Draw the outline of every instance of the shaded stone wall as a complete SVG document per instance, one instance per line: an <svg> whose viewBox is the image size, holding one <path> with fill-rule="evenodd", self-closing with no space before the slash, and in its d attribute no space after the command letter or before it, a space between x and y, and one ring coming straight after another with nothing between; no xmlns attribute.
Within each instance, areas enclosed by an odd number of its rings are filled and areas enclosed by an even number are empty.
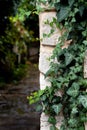
<svg viewBox="0 0 87 130"><path fill-rule="evenodd" d="M44 23L48 20L50 22L52 22L54 17L55 19L56 17L56 12L53 8L52 10L42 12L41 14L40 12L39 19L40 37L41 40L40 45L40 53L39 62L40 78L40 88L41 90L45 88L46 86L50 86L50 82L49 82L47 77L46 80L44 76L45 74L49 68L50 60L49 62L49 57L51 56L54 49L58 41L58 38L61 34L59 28L58 30L54 24L53 29L55 30L50 37L43 37L43 34L49 34L52 28L51 29L50 25ZM40 121L41 121L40 124L41 126L41 130L49 130L50 128L50 124L48 122L48 116L43 113L42 113ZM62 117L61 114L58 118L57 116L57 122L58 120L57 127L59 128L61 124Z"/></svg>

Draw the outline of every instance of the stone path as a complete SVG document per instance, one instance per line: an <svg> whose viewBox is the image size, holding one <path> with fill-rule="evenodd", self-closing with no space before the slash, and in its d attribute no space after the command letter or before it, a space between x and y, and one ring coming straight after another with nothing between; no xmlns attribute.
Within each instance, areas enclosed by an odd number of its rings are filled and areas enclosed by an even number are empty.
<svg viewBox="0 0 87 130"><path fill-rule="evenodd" d="M40 126L39 128L40 122L40 113L36 112L35 109L35 104L33 105L29 105L28 103L27 96L31 94L30 93L39 89L39 73L38 68L31 64L27 75L21 82L20 80L20 84L16 85L10 86L4 89L0 89L0 130L40 130Z"/></svg>

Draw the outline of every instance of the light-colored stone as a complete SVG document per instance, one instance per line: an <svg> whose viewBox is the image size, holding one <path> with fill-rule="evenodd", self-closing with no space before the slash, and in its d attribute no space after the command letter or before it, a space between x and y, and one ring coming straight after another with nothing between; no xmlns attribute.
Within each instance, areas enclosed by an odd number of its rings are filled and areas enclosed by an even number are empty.
<svg viewBox="0 0 87 130"><path fill-rule="evenodd" d="M62 124L64 117L62 113L62 111L56 118L57 122L56 127L60 130L60 128Z"/></svg>
<svg viewBox="0 0 87 130"><path fill-rule="evenodd" d="M84 78L86 78L87 80L87 49L85 53L84 64ZM85 130L87 130L87 121L85 124ZM87 88L86 91L87 93ZM87 117L87 114L86 115Z"/></svg>
<svg viewBox="0 0 87 130"><path fill-rule="evenodd" d="M49 59L51 56L54 48L51 47L41 46L40 51L39 64L39 68L40 72L42 72L44 74L48 71L50 67L50 63Z"/></svg>
<svg viewBox="0 0 87 130"><path fill-rule="evenodd" d="M42 113L41 115L40 122L41 127L40 125L41 129L39 130L50 130L51 123L50 125L48 122L48 120L49 116L44 113ZM63 116L60 112L59 116L56 117L57 122L56 126L59 130L60 128L60 127L64 118L63 117Z"/></svg>
<svg viewBox="0 0 87 130"><path fill-rule="evenodd" d="M87 78L87 49L85 53L84 64L84 78Z"/></svg>
<svg viewBox="0 0 87 130"><path fill-rule="evenodd" d="M87 121L85 124L85 130L87 130Z"/></svg>
<svg viewBox="0 0 87 130"><path fill-rule="evenodd" d="M50 46L46 46L40 45L40 52L47 53L51 53L51 55L55 47Z"/></svg>
<svg viewBox="0 0 87 130"><path fill-rule="evenodd" d="M51 45L49 46L55 46L58 42L59 37L61 36L61 32L60 31L56 26L55 24L51 27L50 25L45 23L47 21L52 22L54 17L56 20L56 12L54 11L50 11L52 12L44 12L39 15L40 27L40 34L41 44L44 45L49 45L47 46ZM43 35L45 34L49 34L53 28L54 32L50 35L50 37L45 36L44 38Z"/></svg>
<svg viewBox="0 0 87 130"><path fill-rule="evenodd" d="M45 78L44 74L40 73L40 89L42 90L46 88L47 85L48 87L52 85L51 84L49 81L49 78Z"/></svg>
<svg viewBox="0 0 87 130"><path fill-rule="evenodd" d="M48 122L48 116L43 113L41 114L40 123L40 130L50 130L50 124Z"/></svg>
<svg viewBox="0 0 87 130"><path fill-rule="evenodd" d="M53 22L53 18L57 19L56 18L56 11L51 9L51 11L48 11L47 10L49 10L49 6L47 2L45 7L45 4L41 4L41 8L43 8L44 10L42 13L40 13L39 18L40 36L40 40L41 38L40 44L41 42L40 49L39 65L40 75L40 89L42 90L46 88L46 86L49 86L50 88L51 84L49 81L49 78L46 78L45 80L44 75L49 70L50 66L50 62L52 61L49 60L51 56L54 49L54 48L58 42L59 38L60 37L62 33L61 32L56 26L54 23L51 27L48 23L47 25L47 21L49 23ZM50 125L48 122L48 117L49 119L48 115L47 115L43 113L41 114L40 123L40 130L50 130L51 123ZM56 125L59 130L63 119L63 117L60 112L60 114L57 118L56 116L57 123ZM55 94L55 95L62 96L62 92L58 92L56 93ZM52 35L49 35L52 29L55 31L51 34ZM46 34L50 36L48 37L43 37L44 34ZM57 63L57 61L55 58L54 62ZM47 12L43 12L45 11L46 9L46 11Z"/></svg>

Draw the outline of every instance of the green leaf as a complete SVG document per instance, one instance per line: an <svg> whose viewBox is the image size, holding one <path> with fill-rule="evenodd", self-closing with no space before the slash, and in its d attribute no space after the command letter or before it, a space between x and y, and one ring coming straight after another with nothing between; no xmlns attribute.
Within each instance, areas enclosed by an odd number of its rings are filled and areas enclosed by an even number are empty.
<svg viewBox="0 0 87 130"><path fill-rule="evenodd" d="M87 45L87 40L84 40L83 43L86 47Z"/></svg>
<svg viewBox="0 0 87 130"><path fill-rule="evenodd" d="M78 111L77 107L73 107L72 110L72 114L74 114L78 113Z"/></svg>
<svg viewBox="0 0 87 130"><path fill-rule="evenodd" d="M48 122L54 125L56 124L56 120L55 117L51 116L50 116L48 120Z"/></svg>
<svg viewBox="0 0 87 130"><path fill-rule="evenodd" d="M52 126L50 126L50 130L58 130L54 125Z"/></svg>
<svg viewBox="0 0 87 130"><path fill-rule="evenodd" d="M79 91L79 85L77 83L73 83L71 87L68 89L67 93L69 96L76 97L78 95Z"/></svg>
<svg viewBox="0 0 87 130"><path fill-rule="evenodd" d="M75 1L76 0L68 0L68 3L70 7L72 6Z"/></svg>
<svg viewBox="0 0 87 130"><path fill-rule="evenodd" d="M79 95L78 101L79 99L79 104L80 102L83 106L83 107L87 109L87 95L81 95L80 97Z"/></svg>
<svg viewBox="0 0 87 130"><path fill-rule="evenodd" d="M73 55L67 52L66 54L65 52L65 62L66 66L70 64L73 59Z"/></svg>
<svg viewBox="0 0 87 130"><path fill-rule="evenodd" d="M44 94L44 90L39 90L37 94L39 97L43 95Z"/></svg>
<svg viewBox="0 0 87 130"><path fill-rule="evenodd" d="M43 110L42 105L37 105L36 107L36 111L38 111L38 112L42 110L42 108Z"/></svg>
<svg viewBox="0 0 87 130"><path fill-rule="evenodd" d="M54 105L52 107L55 113L57 114L61 111L62 107L62 106L61 102L60 104Z"/></svg>
<svg viewBox="0 0 87 130"><path fill-rule="evenodd" d="M74 118L71 118L68 122L71 127L74 127L78 125L78 120Z"/></svg>
<svg viewBox="0 0 87 130"><path fill-rule="evenodd" d="M60 10L57 14L58 22L60 22L64 20L66 17L67 19L68 14L69 16L70 10L71 10L69 6L61 6Z"/></svg>
<svg viewBox="0 0 87 130"><path fill-rule="evenodd" d="M85 10L84 6L80 6L79 8L80 16L82 16L84 12L84 8Z"/></svg>

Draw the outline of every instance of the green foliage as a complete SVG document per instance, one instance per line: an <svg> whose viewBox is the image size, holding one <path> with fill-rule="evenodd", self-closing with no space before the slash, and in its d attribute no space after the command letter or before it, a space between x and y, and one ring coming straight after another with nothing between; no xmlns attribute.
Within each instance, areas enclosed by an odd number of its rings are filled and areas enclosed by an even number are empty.
<svg viewBox="0 0 87 130"><path fill-rule="evenodd" d="M21 0L0 0L0 35L4 35L4 32L6 28L10 25L9 18L9 16L13 15L11 16L15 15L17 8Z"/></svg>
<svg viewBox="0 0 87 130"><path fill-rule="evenodd" d="M84 62L85 52L87 48L87 4L86 0L64 0L66 1L60 0L55 2L55 3L51 0L50 0L48 4L55 4L55 7L57 11L57 25L61 24L61 29L65 28L66 32L59 38L59 41L55 49L51 58L51 61L50 68L46 74L46 78L48 75L50 80L51 84L50 88L48 87L42 91L41 89L39 92L43 93L39 96L34 95L33 99L37 99L41 101L42 102L43 110L45 113L49 115L49 120L48 120L52 125L49 130L56 130L55 124L56 124L55 116L56 116L62 111L63 111L64 119L62 124L60 130L84 130L84 124L87 120L86 111L87 113L87 91L86 93L87 85L87 79L84 79L83 71L84 67L83 66ZM69 41L67 40L72 40L72 43L68 46L62 49L60 48L65 45L65 41ZM57 95L56 92L60 91L61 95ZM57 59L57 62L51 62ZM46 1L42 0L44 1L39 1L41 2ZM48 21L46 22L50 24Z"/></svg>
<svg viewBox="0 0 87 130"><path fill-rule="evenodd" d="M18 79L19 81L25 73L26 64L26 59L29 58L28 55L28 51L30 46L33 46L30 44L35 43L37 43L38 39L38 18L34 12L36 7L35 6L36 2L32 0L1 0L0 9L1 9L0 14L1 14L0 17L0 82L2 85L5 81L6 83L9 82L14 81L15 83Z"/></svg>
<svg viewBox="0 0 87 130"><path fill-rule="evenodd" d="M13 73L13 82L16 83L21 80L24 76L26 76L27 71L28 67L27 64L19 64L18 66L14 68Z"/></svg>

